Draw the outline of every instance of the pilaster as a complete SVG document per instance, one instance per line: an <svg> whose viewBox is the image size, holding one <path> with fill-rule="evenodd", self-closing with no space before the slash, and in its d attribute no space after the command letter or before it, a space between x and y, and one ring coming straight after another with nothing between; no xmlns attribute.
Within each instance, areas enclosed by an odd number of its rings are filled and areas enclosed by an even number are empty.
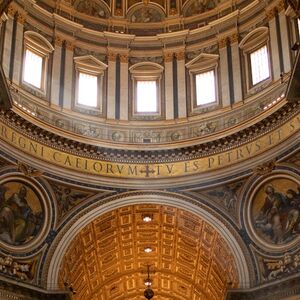
<svg viewBox="0 0 300 300"><path fill-rule="evenodd" d="M64 85L64 95L63 108L68 109L70 110L72 106L72 96L73 76L73 57L74 45L73 41L66 40L65 43L65 64Z"/></svg>
<svg viewBox="0 0 300 300"><path fill-rule="evenodd" d="M187 117L187 113L186 94L186 90L185 61L185 53L184 51L180 51L175 53L175 55L177 62L177 76L178 96L178 116L179 118L183 118Z"/></svg>
<svg viewBox="0 0 300 300"><path fill-rule="evenodd" d="M271 53L273 72L273 76L274 80L278 80L280 77L280 72L281 74L280 67L280 61L278 43L277 33L275 16L276 12L274 8L266 12L267 17L269 24L270 46L272 50Z"/></svg>
<svg viewBox="0 0 300 300"><path fill-rule="evenodd" d="M7 16L8 18L6 22L5 32L3 53L2 64L5 76L9 78L10 66L11 49L12 39L13 29L14 19L16 11L13 7L10 6L8 10Z"/></svg>
<svg viewBox="0 0 300 300"><path fill-rule="evenodd" d="M107 55L108 61L108 77L107 98L107 118L110 119L115 119L115 109L116 105L115 100L115 95L116 75L116 63L117 53L111 50L109 50Z"/></svg>
<svg viewBox="0 0 300 300"><path fill-rule="evenodd" d="M282 48L284 73L288 73L291 69L291 53L289 37L288 26L287 18L285 13L284 4L282 0L277 7L280 27L280 32Z"/></svg>
<svg viewBox="0 0 300 300"><path fill-rule="evenodd" d="M128 70L128 54L120 54L120 119L123 120L128 120Z"/></svg>
<svg viewBox="0 0 300 300"><path fill-rule="evenodd" d="M15 46L14 63L13 78L13 82L18 85L20 84L21 74L22 67L21 66L23 59L22 60L23 51L24 25L26 18L25 14L17 13L16 17L17 19L16 27L17 25L16 32L16 41Z"/></svg>
<svg viewBox="0 0 300 300"><path fill-rule="evenodd" d="M222 103L224 107L230 105L230 93L229 84L228 67L227 46L227 38L222 37L218 40L220 59L220 77L221 87L220 85Z"/></svg>
<svg viewBox="0 0 300 300"><path fill-rule="evenodd" d="M59 105L60 82L61 66L62 46L63 40L61 37L57 36L55 38L55 48L53 54L52 74L51 93L51 105Z"/></svg>
<svg viewBox="0 0 300 300"><path fill-rule="evenodd" d="M242 79L241 71L240 58L238 40L238 33L235 33L229 37L230 47L231 47L232 67L232 71L233 79L232 77L233 82L234 92L234 103L236 103L242 100L242 84L241 77Z"/></svg>
<svg viewBox="0 0 300 300"><path fill-rule="evenodd" d="M173 119L174 117L174 109L173 88L173 53L171 52L165 52L164 55L165 75L165 103L166 115L166 119Z"/></svg>

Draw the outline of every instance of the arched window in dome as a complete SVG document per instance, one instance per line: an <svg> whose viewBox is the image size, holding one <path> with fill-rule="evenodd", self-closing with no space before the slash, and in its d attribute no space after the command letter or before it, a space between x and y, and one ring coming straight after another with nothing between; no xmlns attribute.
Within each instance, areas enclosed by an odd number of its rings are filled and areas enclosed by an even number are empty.
<svg viewBox="0 0 300 300"><path fill-rule="evenodd" d="M104 80L105 70L107 69L107 65L103 63L91 55L74 57L76 75L75 96L75 100L73 105L75 109L81 112L92 113L97 114L102 113L103 109L104 89Z"/></svg>
<svg viewBox="0 0 300 300"><path fill-rule="evenodd" d="M267 27L261 27L256 29L251 32L241 41L239 46L243 53L244 57L244 63L243 63L245 74L246 80L247 92L249 92L256 87L271 81L271 69L269 45L269 33Z"/></svg>
<svg viewBox="0 0 300 300"><path fill-rule="evenodd" d="M218 67L219 55L213 54L208 54L202 53L186 64L186 66L189 72L190 86L191 103L190 105L191 109L191 113L197 113L197 110L201 109L208 106L214 106L219 104L218 93L218 84L217 86L218 78Z"/></svg>
<svg viewBox="0 0 300 300"><path fill-rule="evenodd" d="M54 49L50 42L45 38L39 34L35 32L31 31L27 31L24 35L24 57L23 62L22 83L30 88L42 93L42 94L46 94L46 90L47 74L49 57Z"/></svg>
<svg viewBox="0 0 300 300"><path fill-rule="evenodd" d="M131 66L129 70L131 74L132 90L132 117L138 117L147 116L160 117L162 116L161 91L161 82L163 70L164 70L162 66L155 63L149 62L142 62Z"/></svg>

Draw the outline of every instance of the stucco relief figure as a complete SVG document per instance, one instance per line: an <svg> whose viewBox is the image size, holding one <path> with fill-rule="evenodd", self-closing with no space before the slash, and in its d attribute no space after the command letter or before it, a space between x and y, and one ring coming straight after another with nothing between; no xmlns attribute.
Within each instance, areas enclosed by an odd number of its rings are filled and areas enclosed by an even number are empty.
<svg viewBox="0 0 300 300"><path fill-rule="evenodd" d="M294 188L289 188L283 192L283 191L278 190L271 184L267 184L264 188L264 197L259 210L254 213L254 222L257 233L267 241L276 244L281 244L286 243L294 239L300 232L300 190L299 192L300 187Z"/></svg>
<svg viewBox="0 0 300 300"><path fill-rule="evenodd" d="M36 194L30 187L18 182L8 182L0 186L0 240L11 245L20 245L26 243L36 236L40 229L43 221L43 211L39 200Z"/></svg>

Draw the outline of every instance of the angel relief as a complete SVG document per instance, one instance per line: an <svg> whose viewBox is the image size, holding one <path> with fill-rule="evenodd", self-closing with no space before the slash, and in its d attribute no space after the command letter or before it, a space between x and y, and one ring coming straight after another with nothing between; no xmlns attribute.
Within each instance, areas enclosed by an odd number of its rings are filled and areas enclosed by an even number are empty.
<svg viewBox="0 0 300 300"><path fill-rule="evenodd" d="M11 245L21 245L26 243L33 239L39 232L42 226L44 218L44 212L39 197L34 189L27 184L17 181L8 181L0 185L0 241L4 242Z"/></svg>

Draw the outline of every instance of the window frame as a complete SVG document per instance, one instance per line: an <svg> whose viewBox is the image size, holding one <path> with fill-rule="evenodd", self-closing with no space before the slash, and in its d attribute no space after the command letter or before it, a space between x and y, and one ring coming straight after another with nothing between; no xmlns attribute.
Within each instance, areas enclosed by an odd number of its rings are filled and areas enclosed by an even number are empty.
<svg viewBox="0 0 300 300"><path fill-rule="evenodd" d="M185 65L187 69L189 74L190 88L190 114L198 114L208 109L214 109L220 105L219 88L219 76L218 71L219 55L213 54L202 53ZM215 83L214 81L215 91L215 101L203 104L197 104L197 94L196 77L198 74L202 74L210 71L214 71L214 75Z"/></svg>
<svg viewBox="0 0 300 300"><path fill-rule="evenodd" d="M107 65L103 63L94 57L90 55L86 56L80 56L74 58L75 72L75 94L73 104L73 109L78 111L82 113L93 114L100 115L98 114L103 114L104 107L105 83L104 85L105 76L105 72L107 68ZM80 73L91 75L97 77L97 106L92 106L86 105L78 102L79 90L79 77Z"/></svg>
<svg viewBox="0 0 300 300"><path fill-rule="evenodd" d="M135 104L135 108L134 110L135 114L157 114L159 111L159 103L158 98L159 100L158 83L157 78L146 77L146 78L141 79L143 78L136 79L135 89L135 100L136 98ZM138 82L147 82L147 81L151 82L155 82L156 90L156 100L155 98L156 106L156 110L154 111L138 111L138 99L137 90Z"/></svg>
<svg viewBox="0 0 300 300"><path fill-rule="evenodd" d="M142 62L134 65L129 68L131 83L132 90L131 99L131 117L134 119L143 119L147 118L154 119L158 119L162 118L163 113L162 106L162 81L164 68L160 65L150 62ZM137 81L156 81L156 90L157 94L156 101L156 107L158 109L154 112L137 112Z"/></svg>
<svg viewBox="0 0 300 300"><path fill-rule="evenodd" d="M54 48L48 40L39 34L35 32L31 31L26 31L24 34L23 60L22 64L21 81L22 85L42 95L42 96L46 96L47 92L47 79L49 64L50 55L54 50ZM42 59L41 87L38 87L28 82L24 78L25 73L26 57L26 52L27 50L41 57Z"/></svg>
<svg viewBox="0 0 300 300"><path fill-rule="evenodd" d="M45 91L45 87L46 83L45 78L46 80L46 75L47 69L46 71L47 66L47 62L44 56L40 53L34 49L29 46L26 46L24 50L24 58L22 82L27 85L34 89L41 91ZM36 55L40 57L42 60L41 78L40 87L38 87L25 80L26 61L26 54L27 50Z"/></svg>
<svg viewBox="0 0 300 300"><path fill-rule="evenodd" d="M251 94L255 92L262 87L269 84L272 80L273 77L272 72L272 67L271 54L269 40L269 31L267 27L260 27L247 34L240 43L239 46L242 52L243 58L244 74L246 79L244 83L245 85L246 93ZM266 47L268 56L269 77L266 78L254 84L253 83L252 69L251 62L251 54L264 47Z"/></svg>

